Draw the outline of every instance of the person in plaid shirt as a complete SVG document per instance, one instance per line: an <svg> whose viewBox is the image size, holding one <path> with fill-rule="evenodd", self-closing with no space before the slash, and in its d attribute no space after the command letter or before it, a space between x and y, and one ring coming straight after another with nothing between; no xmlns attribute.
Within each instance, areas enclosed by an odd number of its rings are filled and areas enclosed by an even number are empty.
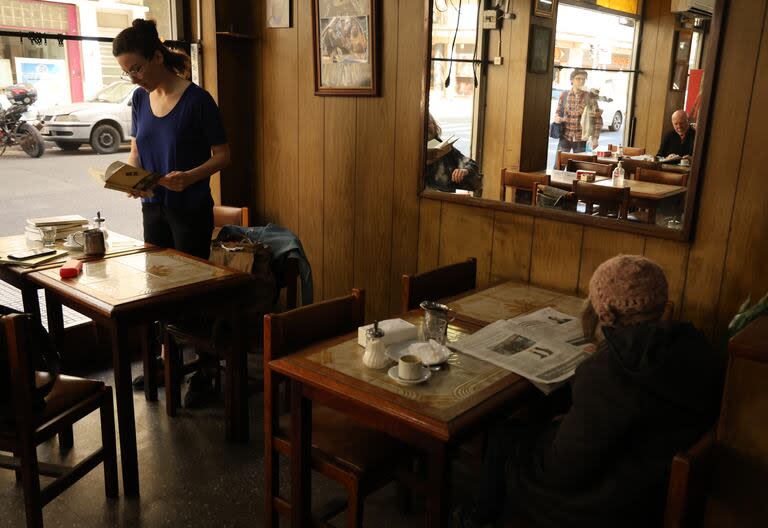
<svg viewBox="0 0 768 528"><path fill-rule="evenodd" d="M591 100L595 96L588 91L583 90L587 77L587 71L580 69L575 69L570 76L572 87L570 91L561 93L554 119L555 123L563 123L563 132L558 144L558 150L564 152L585 152L588 139L593 149L597 147L599 135L602 128L602 112L597 105L597 101ZM589 113L593 123L591 137L584 137L582 127L582 117L584 110L588 105L594 109Z"/></svg>

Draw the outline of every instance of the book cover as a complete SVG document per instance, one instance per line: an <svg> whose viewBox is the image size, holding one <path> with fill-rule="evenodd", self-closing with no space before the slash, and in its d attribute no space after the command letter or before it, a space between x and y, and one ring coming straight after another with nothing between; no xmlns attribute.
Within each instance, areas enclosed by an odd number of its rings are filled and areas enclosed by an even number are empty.
<svg viewBox="0 0 768 528"><path fill-rule="evenodd" d="M161 175L139 168L131 166L119 161L115 161L107 167L106 171L102 172L93 168L89 169L89 173L106 188L130 193L133 192L145 193L150 197L152 194L152 190L156 185Z"/></svg>
<svg viewBox="0 0 768 528"><path fill-rule="evenodd" d="M62 215L58 216L33 218L28 218L26 221L27 225L36 227L51 226L59 226L80 225L87 224L88 220L80 215Z"/></svg>
<svg viewBox="0 0 768 528"><path fill-rule="evenodd" d="M8 258L7 255L0 255L0 264L4 264L23 267L33 267L53 261L60 258L68 253L66 250L55 250L57 251L53 254L25 260L16 260Z"/></svg>

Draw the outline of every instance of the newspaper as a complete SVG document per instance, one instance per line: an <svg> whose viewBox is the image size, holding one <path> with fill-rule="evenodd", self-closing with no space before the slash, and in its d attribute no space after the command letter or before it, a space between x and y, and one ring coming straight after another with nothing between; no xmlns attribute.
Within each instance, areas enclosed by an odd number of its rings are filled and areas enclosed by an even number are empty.
<svg viewBox="0 0 768 528"><path fill-rule="evenodd" d="M543 391L548 393L558 384L570 378L579 364L590 355L592 348L589 341L584 338L580 319L548 307L529 314L508 320L499 320L470 335L455 342L451 345L460 351L514 372L530 380Z"/></svg>

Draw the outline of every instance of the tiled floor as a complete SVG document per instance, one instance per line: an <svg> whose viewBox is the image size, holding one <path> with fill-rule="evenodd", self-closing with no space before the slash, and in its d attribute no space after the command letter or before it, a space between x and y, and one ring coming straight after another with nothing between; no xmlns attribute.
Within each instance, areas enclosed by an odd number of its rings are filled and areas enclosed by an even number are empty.
<svg viewBox="0 0 768 528"><path fill-rule="evenodd" d="M141 498L108 500L104 495L102 470L96 469L43 509L46 527L263 527L264 498L262 400L260 394L251 398L251 441L246 445L226 443L223 438L223 410L221 402L201 410L182 410L177 418L168 418L164 411L162 389L159 402L151 403L145 401L142 393L134 393L140 473ZM390 485L369 497L366 503L365 527L414 527L423 525L422 502L417 496L413 515L403 516L397 512L394 486ZM98 412L81 421L75 428L75 448L61 456L56 440L41 446L38 451L41 461L78 461L100 445ZM13 471L0 470L0 527L22 528L24 524L23 496L21 486L15 484ZM313 479L313 498L316 504L343 494L340 487L315 475ZM111 370L105 365L103 370L89 375L112 384ZM340 514L332 524L344 527L344 516ZM287 466L283 464L283 480L287 480ZM140 365L134 364L134 373L139 373Z"/></svg>

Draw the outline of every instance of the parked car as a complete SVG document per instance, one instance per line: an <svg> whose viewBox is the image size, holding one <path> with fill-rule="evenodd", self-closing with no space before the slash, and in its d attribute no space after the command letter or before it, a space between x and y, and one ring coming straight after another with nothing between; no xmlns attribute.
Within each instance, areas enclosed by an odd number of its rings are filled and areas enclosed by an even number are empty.
<svg viewBox="0 0 768 528"><path fill-rule="evenodd" d="M598 105L603 111L603 128L613 131L618 130L622 126L624 119L624 112L625 104L610 97L601 94L598 99ZM551 115L554 115L561 93L569 90L565 89L553 88L552 92Z"/></svg>
<svg viewBox="0 0 768 528"><path fill-rule="evenodd" d="M93 149L100 154L115 153L122 142L130 141L131 119L131 103L132 95L137 86L122 80L107 85L87 102L53 106L40 112L42 126L41 133L46 140L53 141L61 150L76 151L83 143L90 143Z"/></svg>

